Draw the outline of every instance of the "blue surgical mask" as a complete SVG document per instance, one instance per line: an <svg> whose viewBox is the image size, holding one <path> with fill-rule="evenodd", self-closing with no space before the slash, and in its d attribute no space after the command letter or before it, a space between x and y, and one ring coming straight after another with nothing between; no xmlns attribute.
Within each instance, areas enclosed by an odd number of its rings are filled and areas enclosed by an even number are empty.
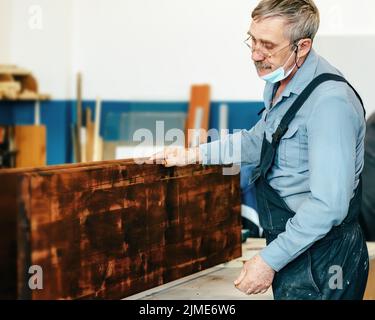
<svg viewBox="0 0 375 320"><path fill-rule="evenodd" d="M271 83L276 83L285 79L290 75L296 66L296 64L287 72L285 72L284 66L286 65L292 56L295 52L293 52L291 56L288 59L285 64L274 71L266 75L261 77L264 80Z"/></svg>

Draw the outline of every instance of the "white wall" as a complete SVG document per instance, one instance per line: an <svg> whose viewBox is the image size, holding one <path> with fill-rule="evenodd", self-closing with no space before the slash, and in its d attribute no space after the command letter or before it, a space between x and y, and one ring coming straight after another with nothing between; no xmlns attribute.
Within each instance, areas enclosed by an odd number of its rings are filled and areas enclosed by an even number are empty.
<svg viewBox="0 0 375 320"><path fill-rule="evenodd" d="M375 50L375 35L350 35L346 36L319 36L315 45L317 51L340 70L343 72L346 78L355 88L359 93L363 99L368 117L375 111L375 99L374 82L372 78L375 73L375 64L372 63L370 57L374 56Z"/></svg>
<svg viewBox="0 0 375 320"><path fill-rule="evenodd" d="M262 98L263 82L258 79L250 59L249 51L243 42L250 20L250 13L258 1L240 0L233 1L225 0L187 0L183 1L163 0L143 0L131 1L111 0L111 7L100 0L80 0L75 2L78 21L76 25L81 48L75 60L75 68L85 70L86 78L96 80L86 86L86 95L93 97L98 94L119 99L134 99L151 100L158 99L177 100L186 99L191 82L201 83L206 82L212 84L214 100L258 100ZM320 37L363 34L375 36L375 25L371 15L375 5L372 0L361 0L361 6L357 6L357 1L347 0L318 0L317 5L321 8L322 20ZM319 47L331 57L335 46L323 41L324 45ZM351 60L355 59L356 54L349 51L339 57ZM336 62L333 55L332 63ZM348 76L352 73L350 68Z"/></svg>
<svg viewBox="0 0 375 320"><path fill-rule="evenodd" d="M321 35L333 35L337 36L346 35L375 35L375 21L373 18L373 13L375 8L375 4L373 0L314 0L319 9L321 14L321 25L319 33Z"/></svg>
<svg viewBox="0 0 375 320"><path fill-rule="evenodd" d="M0 64L6 63L10 63L11 59L10 58L10 44L11 26L12 0L0 0Z"/></svg>
<svg viewBox="0 0 375 320"><path fill-rule="evenodd" d="M213 87L214 97L238 99L261 98L262 82L252 81L252 66L249 60L249 52L243 43L244 37L248 28L249 17L252 1L244 0L237 0L235 5L229 0L178 0L138 0L130 1L114 0L110 1L96 0L81 0L76 2L79 20L77 26L81 46L76 67L84 70L87 78L96 80L87 89L87 95L94 96L98 93L108 97L116 97L120 99L173 99L177 100L186 99L192 82L209 82Z"/></svg>
<svg viewBox="0 0 375 320"><path fill-rule="evenodd" d="M105 99L122 100L187 100L190 84L208 82L213 86L213 100L258 100L262 98L263 82L257 78L248 50L243 41L250 22L250 14L257 0L74 0L0 0L12 3L12 14L10 54L12 62L33 69L40 80L42 90L53 94L54 98L71 98L75 96L74 84L76 71L83 71L85 99L99 95ZM317 43L318 50L342 70L370 103L369 109L375 110L370 70L374 71L374 65L367 62L373 54L373 45L362 46L362 41L373 41L375 34L375 20L371 16L375 8L374 0L315 0L321 11L322 22ZM30 18L29 9L31 4L40 5L43 10L43 30L31 30L28 24ZM354 46L341 41L345 35L349 39L359 39ZM1 22L5 12L0 12ZM361 67L356 69L358 61Z"/></svg>
<svg viewBox="0 0 375 320"><path fill-rule="evenodd" d="M8 27L12 31L8 36L9 50L9 59L6 61L32 70L39 80L41 92L51 93L56 98L65 98L71 95L68 89L72 74L72 46L71 36L73 32L73 26L71 22L72 16L72 0L10 0L12 6L10 12L0 12L0 20L5 17L10 21ZM35 22L41 17L41 24ZM38 8L40 8L40 16Z"/></svg>

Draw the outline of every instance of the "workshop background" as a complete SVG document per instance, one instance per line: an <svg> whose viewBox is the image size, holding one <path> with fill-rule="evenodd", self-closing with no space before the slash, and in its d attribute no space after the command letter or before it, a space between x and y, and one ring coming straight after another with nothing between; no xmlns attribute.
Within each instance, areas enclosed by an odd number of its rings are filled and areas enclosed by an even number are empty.
<svg viewBox="0 0 375 320"><path fill-rule="evenodd" d="M156 121L165 121L165 131L175 128L184 131L188 129L250 129L259 119L258 113L263 107L262 101L264 82L258 78L249 49L244 43L251 19L251 11L259 1L253 0L0 0L0 168L26 168L131 158L135 156L134 132L143 128L155 133ZM375 4L373 0L315 0L321 15L321 25L314 45L317 52L339 69L357 90L363 99L368 117L375 112L374 74L375 66L372 58L375 51ZM261 230L256 229L256 207L252 188L246 185L252 168L242 168L241 174L243 223L249 225L242 237L260 237ZM258 250L261 244L250 244L252 250ZM239 261L231 267L238 267Z"/></svg>
<svg viewBox="0 0 375 320"><path fill-rule="evenodd" d="M143 111L186 113L190 96L190 87L194 84L208 83L211 87L211 99L210 128L219 127L218 115L221 103L229 105L228 124L230 129L250 128L258 119L257 112L261 104L264 82L258 78L247 47L243 44L250 21L250 13L258 1L236 0L235 4L226 0L188 1L158 0L123 1L119 0L56 0L52 1L0 0L0 64L13 64L31 71L37 80L41 93L48 93L52 99L41 103L41 123L47 126L47 165L73 162L70 125L75 121L74 105L76 98L77 73L82 73L83 110L87 106L94 108L96 97L102 98L101 134L105 141L116 141L129 137L129 133L121 129L117 114ZM375 111L375 101L371 69L375 70L371 57L375 49L375 22L372 15L375 4L369 0L354 1L348 0L316 0L321 13L321 26L315 44L316 50L342 71L363 97L368 115ZM2 124L34 124L34 107L32 103L1 101L0 116ZM183 123L176 113L173 121Z"/></svg>

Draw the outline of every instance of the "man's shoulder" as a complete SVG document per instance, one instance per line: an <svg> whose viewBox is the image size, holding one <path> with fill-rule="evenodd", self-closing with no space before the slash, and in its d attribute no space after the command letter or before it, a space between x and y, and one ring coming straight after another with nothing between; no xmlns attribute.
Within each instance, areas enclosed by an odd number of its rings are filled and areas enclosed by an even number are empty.
<svg viewBox="0 0 375 320"><path fill-rule="evenodd" d="M345 78L344 74L337 68L331 64L328 60L323 57L319 55L318 56L318 62L314 78L320 75L325 73L329 73L341 76ZM347 84L341 82L335 81L328 81L323 83L316 89L322 93L325 92L331 94L337 94L335 93L342 94L347 88ZM337 90L337 92L334 91Z"/></svg>
<svg viewBox="0 0 375 320"><path fill-rule="evenodd" d="M332 81L328 81L319 85L310 97L313 104L314 109L326 108L329 107L333 112L333 110L341 113L344 112L353 117L364 119L362 106L357 96L352 88L346 82ZM350 79L347 79L344 74L324 58L320 56L314 78L323 73L332 73L344 77L350 84Z"/></svg>
<svg viewBox="0 0 375 320"><path fill-rule="evenodd" d="M354 91L347 83L338 81L330 80L332 81L327 81L319 85L314 91L313 96L314 100L323 100L342 99L346 100L351 104L358 104L359 101ZM334 66L327 60L321 56L319 56L316 70L314 78L324 73L329 73L333 74L338 75L344 78L350 83L350 79L346 78L346 77L339 69Z"/></svg>

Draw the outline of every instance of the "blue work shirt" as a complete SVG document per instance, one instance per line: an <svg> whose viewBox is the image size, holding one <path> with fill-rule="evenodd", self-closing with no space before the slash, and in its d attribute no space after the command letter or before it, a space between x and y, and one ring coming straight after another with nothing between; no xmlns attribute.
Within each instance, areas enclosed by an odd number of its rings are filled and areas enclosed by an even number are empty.
<svg viewBox="0 0 375 320"><path fill-rule="evenodd" d="M352 89L345 83L330 81L322 84L312 93L290 124L288 130L281 140L276 154L275 161L267 177L269 183L280 195L289 207L297 214L287 222L286 231L261 251L260 255L275 271L279 271L322 238L335 226L341 225L347 214L350 202L358 185L364 162L364 140L366 128L363 110L359 100ZM304 63L295 74L273 106L272 101L277 85L267 83L264 92L265 110L260 121L250 130L243 130L208 144L200 145L204 164L221 164L244 163L256 166L259 162L264 132L268 141L272 142L272 136L286 112L308 84L319 74L326 73L342 74L312 49Z"/></svg>

